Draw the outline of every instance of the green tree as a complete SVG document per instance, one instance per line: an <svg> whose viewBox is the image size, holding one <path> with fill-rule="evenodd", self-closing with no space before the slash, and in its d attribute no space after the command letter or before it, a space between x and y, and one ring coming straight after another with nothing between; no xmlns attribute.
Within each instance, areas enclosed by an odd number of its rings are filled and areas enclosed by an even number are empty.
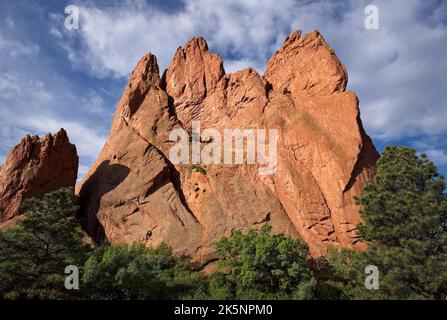
<svg viewBox="0 0 447 320"><path fill-rule="evenodd" d="M230 281L225 273L217 271L207 277L208 294L209 298L216 300L230 300L235 299L236 295L236 290L234 282Z"/></svg>
<svg viewBox="0 0 447 320"><path fill-rule="evenodd" d="M218 242L217 247L219 258L218 264L219 270L210 280L210 290L217 298L254 299L312 299L316 281L307 264L308 249L306 245L302 244L297 240L285 235L270 235L271 226L266 225L259 231L251 229L245 234L238 231L230 237L224 237Z"/></svg>
<svg viewBox="0 0 447 320"><path fill-rule="evenodd" d="M67 265L83 266L89 248L82 241L82 234L80 226L76 219L76 214L78 209L77 201L72 189L61 189L46 195L41 199L29 199L24 202L23 207L24 216L18 222L18 227L0 232L0 296L9 299L56 299L76 296L76 292L65 289L64 282L66 276L64 272Z"/></svg>
<svg viewBox="0 0 447 320"><path fill-rule="evenodd" d="M362 299L447 299L447 202L444 177L438 174L436 166L423 155L418 156L415 150L403 147L387 147L377 164L377 173L374 179L366 185L364 195L357 200L360 205L363 223L359 225L359 234L369 247L363 252L355 252L346 250L332 253L331 261L337 277L341 279L341 287L347 298ZM366 275L364 270L367 265L376 265L379 271L379 290L367 290L364 285Z"/></svg>
<svg viewBox="0 0 447 320"><path fill-rule="evenodd" d="M167 245L163 244L155 248L146 248L141 245L136 244L131 246L111 246L100 248L93 253L85 264L82 285L88 289L88 297L92 299L130 299L134 300L155 299L170 299L193 298L199 294L200 287L205 279L198 273L191 271L189 261L174 258L171 250Z"/></svg>

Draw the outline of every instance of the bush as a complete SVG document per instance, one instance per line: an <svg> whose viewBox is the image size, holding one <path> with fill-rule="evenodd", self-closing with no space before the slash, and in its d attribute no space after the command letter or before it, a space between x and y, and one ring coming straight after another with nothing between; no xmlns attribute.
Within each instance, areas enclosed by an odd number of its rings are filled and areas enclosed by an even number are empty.
<svg viewBox="0 0 447 320"><path fill-rule="evenodd" d="M87 288L89 299L130 299L134 300L159 299L179 299L185 296L192 298L199 293L195 292L200 285L202 279L201 275L189 269L190 265L188 261L178 260L173 257L171 250L167 245L163 244L153 249L146 248L142 245L124 246L111 246L100 248L93 253L85 264L83 279L83 287Z"/></svg>
<svg viewBox="0 0 447 320"><path fill-rule="evenodd" d="M230 237L224 237L218 242L217 247L219 258L218 264L219 272L210 278L210 287L217 298L254 299L309 299L313 298L316 281L311 271L307 266L307 259L308 253L307 246L288 236L282 235L270 235L271 226L266 225L259 231L251 229L245 235L238 231Z"/></svg>

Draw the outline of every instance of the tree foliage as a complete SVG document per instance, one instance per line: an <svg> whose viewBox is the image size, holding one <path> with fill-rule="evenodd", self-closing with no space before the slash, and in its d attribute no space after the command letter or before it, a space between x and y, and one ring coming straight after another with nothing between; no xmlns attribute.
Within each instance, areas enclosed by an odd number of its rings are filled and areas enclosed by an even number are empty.
<svg viewBox="0 0 447 320"><path fill-rule="evenodd" d="M336 274L343 279L343 290L347 298L366 299L446 299L447 291L447 202L444 177L438 174L436 166L423 155L418 156L415 150L403 147L387 147L378 162L376 176L365 188L365 194L357 200L361 207L361 215L364 221L359 226L359 235L367 242L368 248L365 252L344 251L332 254L332 261ZM367 265L376 265L380 273L378 290L367 290L364 285L365 275L364 270Z"/></svg>
<svg viewBox="0 0 447 320"><path fill-rule="evenodd" d="M282 235L270 235L271 226L266 225L259 231L252 229L245 234L238 231L230 237L224 237L217 243L219 273L212 278L219 295L225 298L248 299L312 299L316 281L307 264L307 257L308 253L307 246L288 236Z"/></svg>
<svg viewBox="0 0 447 320"><path fill-rule="evenodd" d="M245 233L237 231L217 243L217 272L203 273L187 258L174 256L171 249L165 243L150 249L138 244L127 246L104 246L93 250L82 242L82 232L76 217L78 209L77 200L71 189L63 189L48 194L41 199L30 199L24 202L23 209L24 213L16 228L0 231L0 298L9 299L296 299L334 298L355 299L447 299L447 201L444 178L438 174L436 166L423 155L418 156L414 150L400 147L388 147L379 160L375 178L366 185L364 195L358 199L363 220L359 227L359 233L368 248L361 252L347 250L333 251L323 269L318 270L319 283L310 267L307 246L296 239L283 235L272 235L267 225L259 230L249 230ZM65 267L69 265L78 265L81 276L80 290L65 290ZM378 290L365 288L365 267L375 265L379 271L379 286Z"/></svg>
<svg viewBox="0 0 447 320"><path fill-rule="evenodd" d="M85 265L83 277L83 285L88 291L88 298L105 300L112 299L130 299L135 300L154 299L167 299L180 298L191 293L203 280L200 274L191 270L189 262L175 259L172 254L171 250L165 243L155 248L146 248L142 245L122 246L110 246L101 248L91 255Z"/></svg>
<svg viewBox="0 0 447 320"><path fill-rule="evenodd" d="M23 205L23 218L19 220L17 227L0 232L0 296L7 298L45 299L68 298L72 293L65 289L64 284L65 275L64 271L66 266L72 265L82 266L89 248L82 241L82 235L80 226L76 219L76 214L78 209L77 202L72 189L62 189L45 195L42 199L30 199L25 201Z"/></svg>

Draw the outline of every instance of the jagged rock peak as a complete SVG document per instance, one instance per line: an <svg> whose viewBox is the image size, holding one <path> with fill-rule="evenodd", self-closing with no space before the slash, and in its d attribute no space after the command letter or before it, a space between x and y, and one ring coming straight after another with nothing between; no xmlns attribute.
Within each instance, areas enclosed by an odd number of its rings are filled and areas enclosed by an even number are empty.
<svg viewBox="0 0 447 320"><path fill-rule="evenodd" d="M157 89L160 87L160 81L159 68L156 56L149 52L139 60L130 77L128 84L118 105L121 111L126 117L130 117L137 111L151 87Z"/></svg>
<svg viewBox="0 0 447 320"><path fill-rule="evenodd" d="M174 99L176 112L180 120L187 124L191 120L187 114L191 107L199 105L209 93L213 91L225 74L222 58L219 55L208 52L208 46L204 38L200 37L194 37L183 46L178 49L170 65L165 72L163 78L163 87L168 95Z"/></svg>
<svg viewBox="0 0 447 320"><path fill-rule="evenodd" d="M137 64L133 71L131 76L130 83L142 81L145 82L158 83L160 80L159 72L159 68L156 56L149 52L140 59Z"/></svg>
<svg viewBox="0 0 447 320"><path fill-rule="evenodd" d="M287 46L291 45L295 42L299 40L301 38L302 32L301 30L297 30L292 32L285 38L285 39L281 47L281 50L284 50Z"/></svg>
<svg viewBox="0 0 447 320"><path fill-rule="evenodd" d="M197 48L204 52L208 52L208 45L205 39L201 36L196 36L187 41L183 47L179 47L178 50L192 50L196 48Z"/></svg>
<svg viewBox="0 0 447 320"><path fill-rule="evenodd" d="M25 135L21 142L12 149L5 163L0 169L0 223L14 218L20 214L20 205L26 198L43 196L44 194L58 189L64 187L74 187L77 177L77 173L79 161L75 145L70 143L66 130L62 129L55 134L48 134L41 138L38 136Z"/></svg>
<svg viewBox="0 0 447 320"><path fill-rule="evenodd" d="M288 36L279 50L273 56L269 61L264 76L272 84L275 90L282 92L290 93L295 96L306 95L318 95L323 96L345 91L348 80L348 76L345 68L338 59L334 51L327 43L319 31L314 31L302 37L300 31L295 31Z"/></svg>

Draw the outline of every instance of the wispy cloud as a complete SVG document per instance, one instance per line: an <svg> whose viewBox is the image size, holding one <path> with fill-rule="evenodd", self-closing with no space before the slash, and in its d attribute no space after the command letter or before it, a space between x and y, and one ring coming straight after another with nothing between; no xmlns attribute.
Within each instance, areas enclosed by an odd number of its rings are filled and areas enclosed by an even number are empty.
<svg viewBox="0 0 447 320"><path fill-rule="evenodd" d="M9 87L3 88L0 80L0 128L0 137L3 142L7 141L10 147L18 142L22 137L24 132L28 132L41 135L49 132L53 133L57 132L60 128L65 128L69 134L70 140L77 145L79 155L86 158L94 158L99 152L105 140L105 130L100 131L87 125L84 121L69 120L63 117L59 112L51 111L49 106L58 104L59 99L67 98L62 91L57 98L54 93L50 93L43 83L23 78L18 75L0 74L0 77L9 81ZM103 112L102 106L103 100L94 95L92 98L91 93L85 97L81 97L80 102L85 101L85 105L93 108L91 112ZM90 99L91 103L89 105L87 99ZM96 97L100 101L95 101ZM33 106L29 106L30 102Z"/></svg>
<svg viewBox="0 0 447 320"><path fill-rule="evenodd" d="M447 165L447 153L444 151L447 150L447 142L445 137L439 136L425 136L414 140L410 140L410 145L416 149L421 153L426 153L430 160L431 160L438 165L441 166Z"/></svg>
<svg viewBox="0 0 447 320"><path fill-rule="evenodd" d="M71 79L67 79L58 72L57 65L49 64L47 57L43 57L39 45L18 32L12 18L7 24L11 28L0 29L0 55L5 58L0 60L0 164L4 161L11 148L18 143L26 133L43 135L49 132L54 133L63 127L67 130L71 141L76 144L82 165L89 165L97 156L106 138L108 125L101 124L91 125L95 121L91 115L105 117L109 120L112 107L108 110L102 95L98 94L96 90L83 85L83 90L79 93L77 87L72 84Z"/></svg>
<svg viewBox="0 0 447 320"><path fill-rule="evenodd" d="M447 164L447 153L441 150L430 149L423 152L426 153L431 160L439 165L443 165Z"/></svg>
<svg viewBox="0 0 447 320"><path fill-rule="evenodd" d="M36 44L30 43L26 43L12 39L6 37L0 34L0 52L4 53L5 57L9 57L13 59L19 58L24 56L35 55L39 53L40 47ZM7 24L10 24L12 20L10 20Z"/></svg>

